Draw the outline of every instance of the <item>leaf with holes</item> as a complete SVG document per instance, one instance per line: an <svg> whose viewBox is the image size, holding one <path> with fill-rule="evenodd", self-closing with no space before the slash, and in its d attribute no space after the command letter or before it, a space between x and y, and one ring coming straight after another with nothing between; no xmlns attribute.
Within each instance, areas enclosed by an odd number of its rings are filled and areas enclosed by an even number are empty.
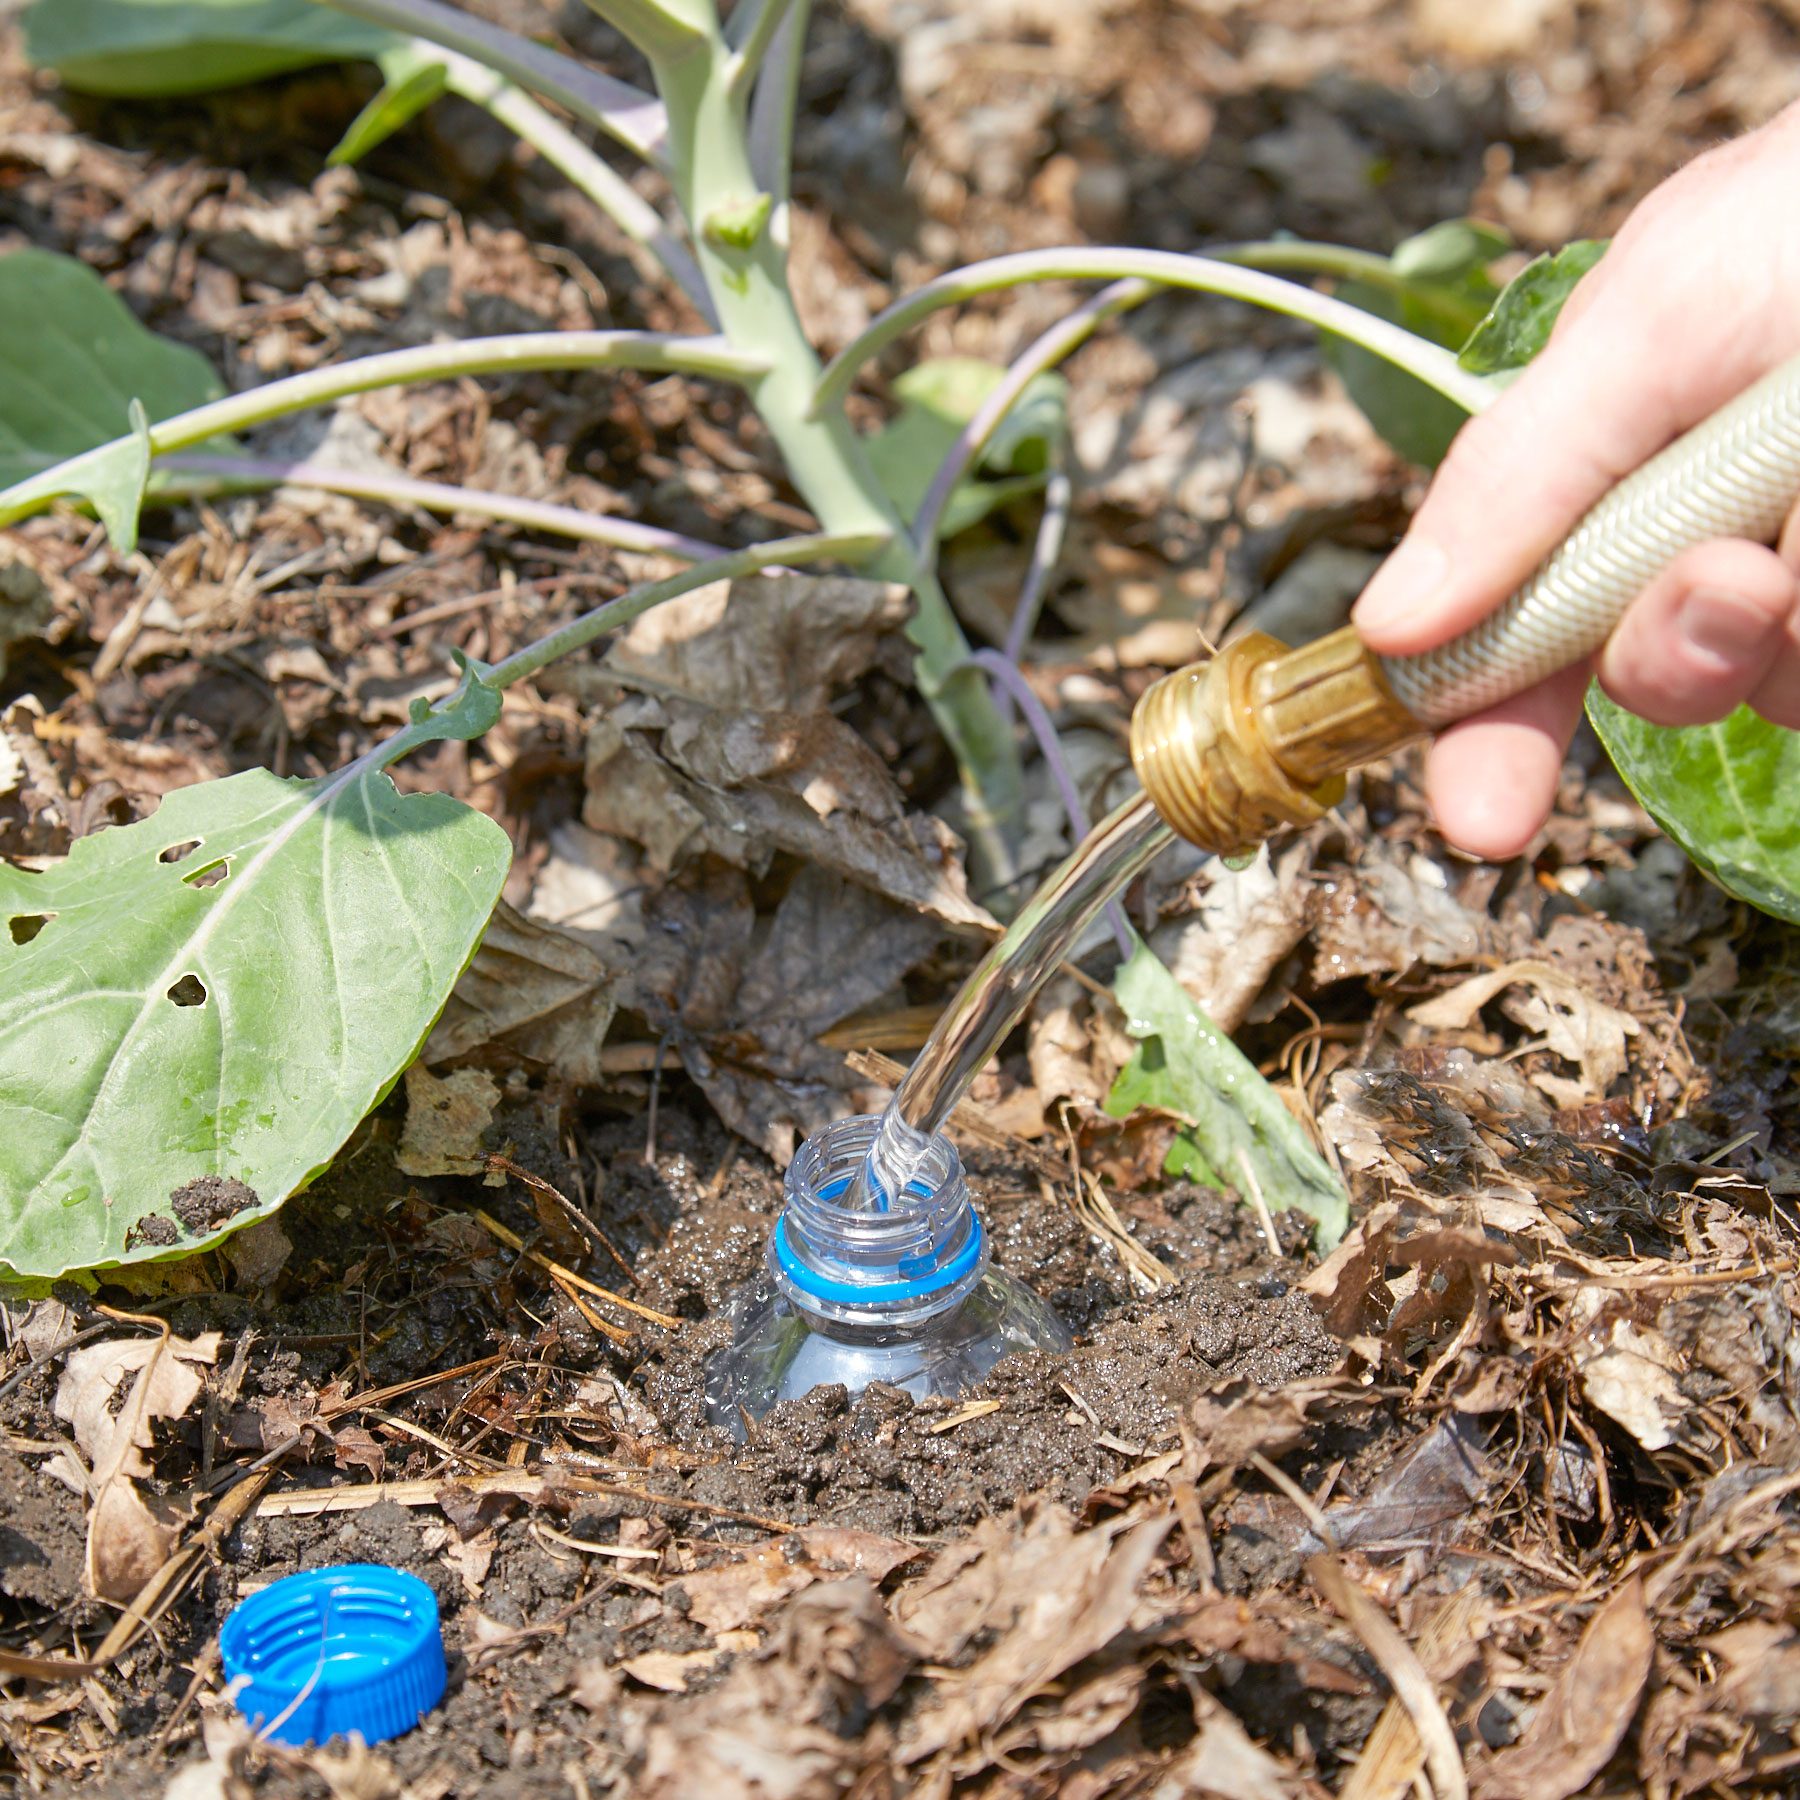
<svg viewBox="0 0 1800 1800"><path fill-rule="evenodd" d="M74 258L28 248L0 255L0 491L55 471L49 493L73 492L93 502L114 543L127 551L134 545L138 510L147 484L154 487L146 425L222 397L224 386L203 356L149 332L96 274ZM229 451L229 439L209 441L208 450Z"/></svg>
<svg viewBox="0 0 1800 1800"><path fill-rule="evenodd" d="M162 96L199 93L253 81L320 62L375 57L398 41L395 35L310 0L36 0L25 12L26 53L33 66L52 70L73 89L112 96Z"/></svg>
<svg viewBox="0 0 1800 1800"><path fill-rule="evenodd" d="M444 795L403 795L367 758L333 777L295 782L258 770L173 792L149 819L80 839L65 861L39 873L0 868L0 1272L34 1278L197 1250L271 1212L314 1177L415 1055L487 924L510 859L507 836L491 819ZM414 726L408 741L474 728L475 711Z"/></svg>

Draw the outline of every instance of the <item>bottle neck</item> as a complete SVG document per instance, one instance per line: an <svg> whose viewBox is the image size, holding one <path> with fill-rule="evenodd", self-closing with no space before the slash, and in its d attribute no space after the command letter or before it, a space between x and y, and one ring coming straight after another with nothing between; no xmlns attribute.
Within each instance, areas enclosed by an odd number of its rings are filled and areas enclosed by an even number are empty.
<svg viewBox="0 0 1800 1800"><path fill-rule="evenodd" d="M916 1332L961 1304L980 1282L988 1261L987 1239L970 1200L959 1157L943 1136L930 1139L904 1191L879 1212L845 1205L881 1124L879 1117L865 1115L835 1123L802 1145L784 1179L784 1209L770 1238L767 1259L773 1283L815 1328L840 1338L852 1331L863 1342L887 1341Z"/></svg>

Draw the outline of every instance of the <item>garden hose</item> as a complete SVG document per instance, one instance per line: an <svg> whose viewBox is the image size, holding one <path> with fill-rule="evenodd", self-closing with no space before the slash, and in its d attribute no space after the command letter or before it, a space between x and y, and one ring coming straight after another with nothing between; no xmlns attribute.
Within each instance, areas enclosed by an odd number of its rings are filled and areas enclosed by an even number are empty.
<svg viewBox="0 0 1800 1800"><path fill-rule="evenodd" d="M1294 651L1259 633L1237 640L1211 661L1176 671L1145 691L1130 725L1132 758L1151 804L1175 832L1203 848L1227 854L1247 851L1280 826L1308 823L1340 798L1343 773L1424 733L1495 705L1593 653L1603 644L1634 597L1684 550L1716 538L1773 539L1800 492L1800 357L1772 372L1622 481L1593 507L1529 580L1496 612L1445 645L1407 657L1378 657L1349 626Z"/></svg>

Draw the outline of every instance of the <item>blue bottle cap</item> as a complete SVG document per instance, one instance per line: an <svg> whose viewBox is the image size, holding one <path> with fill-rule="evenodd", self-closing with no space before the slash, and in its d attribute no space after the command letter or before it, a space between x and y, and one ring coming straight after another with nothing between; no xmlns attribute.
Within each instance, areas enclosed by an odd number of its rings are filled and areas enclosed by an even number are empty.
<svg viewBox="0 0 1800 1800"><path fill-rule="evenodd" d="M307 1745L354 1732L370 1744L404 1734L443 1697L446 1668L437 1604L431 1589L415 1576L377 1565L352 1564L305 1572L279 1580L240 1603L225 1620L219 1641L226 1680L248 1677L235 1703L266 1738L288 1745Z"/></svg>

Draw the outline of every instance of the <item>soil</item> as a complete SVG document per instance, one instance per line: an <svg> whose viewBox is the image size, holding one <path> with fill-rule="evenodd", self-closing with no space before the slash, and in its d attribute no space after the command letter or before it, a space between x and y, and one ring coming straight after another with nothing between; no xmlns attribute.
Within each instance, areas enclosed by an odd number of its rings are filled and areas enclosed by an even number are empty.
<svg viewBox="0 0 1800 1800"><path fill-rule="evenodd" d="M0 1781L43 1795L526 1796L1403 1795L1427 1779L1410 1704L1428 1693L1476 1794L1781 1794L1800 1755L1800 1638L1795 1638L1800 978L1791 933L1711 889L1661 838L1584 736L1549 826L1512 865L1471 865L1434 836L1411 757L1365 771L1339 813L1285 847L1265 890L1176 858L1127 900L1166 956L1223 942L1206 995L1346 1180L1353 1230L1328 1262L1304 1220L1168 1174L1172 1121L1100 1107L1127 1050L1104 945L1043 999L956 1129L997 1261L1053 1304L1077 1338L1069 1355L1014 1357L958 1401L817 1389L734 1442L705 1421L702 1379L780 1207L780 1154L813 1117L880 1100L849 1048L913 1049L980 949L946 933L865 993L857 978L918 920L874 913L847 957L751 1008L755 965L819 866L789 852L749 872L703 854L670 871L595 816L594 745L633 689L597 658L547 676L479 745L440 744L398 774L487 810L513 836L512 929L550 931L580 990L552 1054L521 1025L453 1055L495 1098L464 1174L404 1175L398 1088L309 1189L217 1250L8 1304L0 1399ZM1327 18L1301 0L855 0L816 19L797 140L796 278L809 327L831 351L892 296L961 261L1049 242L1198 243L1290 232L1376 248L1465 212L1500 220L1526 252L1609 230L1661 174L1800 92L1800 32L1790 4L1358 5ZM257 764L314 776L369 747L441 673L446 646L491 661L644 574L641 558L287 489L153 507L135 563L67 512L5 534L37 623L0 649L0 726L24 773L0 790L0 854L31 860L149 812L167 790ZM204 352L233 387L433 335L597 325L692 329L629 246L474 109L444 100L352 174L321 162L372 89L366 72L318 69L198 102L99 102L32 76L0 21L0 249L24 241L84 258L156 329ZM1029 668L1094 812L1116 795L1128 709L1152 676L1277 601L1295 637L1333 626L1420 489L1338 391L1303 328L1165 297L1068 363L1079 498ZM632 517L734 546L807 526L800 499L738 397L668 379L531 377L366 396L337 415L333 455ZM443 1609L450 1690L415 1731L372 1752L252 1745L222 1689L217 1633L234 1603L286 1573L356 1559L416 1572ZM194 1348L196 1397L150 1425L139 1471L181 1575L125 1649L90 1669L124 1605L93 1593L74 1379L82 1349L166 1329ZM829 702L921 831L957 816L953 771L889 630ZM944 572L972 636L1001 637L1037 523L1028 501L948 544ZM1007 358L1068 308L1068 292L1030 287L934 320L917 351ZM1445 1026L1412 1015L1478 973L1512 966L1562 975L1585 1051L1565 1056L1530 973ZM206 1176L137 1228L172 1253L258 1202L243 1182ZM619 43L574 3L554 23L572 48L623 69ZM543 8L489 0L487 16L542 33ZM649 726L630 753L669 778Z"/></svg>

